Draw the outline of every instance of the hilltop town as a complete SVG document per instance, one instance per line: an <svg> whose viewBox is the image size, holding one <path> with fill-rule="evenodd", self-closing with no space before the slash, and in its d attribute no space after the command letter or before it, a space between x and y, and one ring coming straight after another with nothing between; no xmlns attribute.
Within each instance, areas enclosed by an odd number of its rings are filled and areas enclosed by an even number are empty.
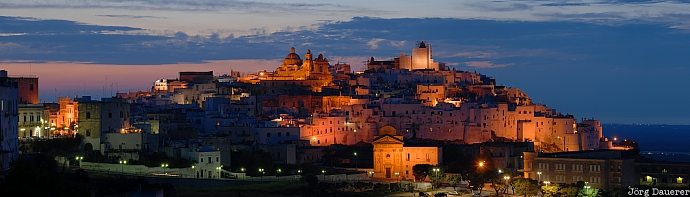
<svg viewBox="0 0 690 197"><path fill-rule="evenodd" d="M151 91L121 92L113 97L95 100L88 96L58 98L58 103L38 103L38 76L9 77L6 72L2 72L3 110L16 109L15 116L2 115L3 121L17 124L3 124L3 163L0 169L9 169L10 161L22 154L36 152L37 145L54 139L65 140L76 139L73 150L55 156L58 163L92 172L109 172L135 176L169 176L200 179L268 180L272 181L291 180L303 174L315 174L320 181L416 181L438 183L434 176L420 177L416 166L433 166L430 172L467 173L467 162L496 170L509 178L516 177L535 179L542 183L570 183L584 181L595 187L604 189L655 182L657 177L636 171L634 176L608 172L608 168L626 169L632 165L650 165L643 162L634 164L623 162L635 157L628 154L636 145L607 137L599 120L581 119L542 104L517 87L497 85L496 79L474 72L457 70L433 58L431 44L419 41L410 53L386 60L368 59L364 70L354 71L350 64L330 61L326 54L314 54L308 49L301 55L292 47L276 70L266 70L245 74L229 70L223 75L210 71L194 72L182 71L177 78L152 79ZM591 172L586 175L561 174L567 167L567 172Z"/></svg>

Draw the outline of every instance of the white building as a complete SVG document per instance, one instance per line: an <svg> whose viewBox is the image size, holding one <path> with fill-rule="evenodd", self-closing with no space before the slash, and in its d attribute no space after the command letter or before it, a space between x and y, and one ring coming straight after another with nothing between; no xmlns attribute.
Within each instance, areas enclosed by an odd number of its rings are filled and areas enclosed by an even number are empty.
<svg viewBox="0 0 690 197"><path fill-rule="evenodd" d="M47 137L50 135L47 122L47 113L45 113L45 108L43 104L19 104L18 108L19 120L19 132L18 136L23 138L30 137Z"/></svg>
<svg viewBox="0 0 690 197"><path fill-rule="evenodd" d="M211 147L205 146L204 147L194 148L181 152L182 158L187 159L195 163L193 169L195 172L195 178L210 179L220 179L222 171L221 158L221 151Z"/></svg>
<svg viewBox="0 0 690 197"><path fill-rule="evenodd" d="M421 70L425 69L434 70L440 70L439 63L433 61L432 56L431 45L425 44L422 40L416 48L413 48L412 55L408 56L402 53L399 58L400 69L415 70Z"/></svg>
<svg viewBox="0 0 690 197"><path fill-rule="evenodd" d="M5 171L9 169L10 162L18 158L18 110L17 106L18 100L18 88L17 83L7 77L7 71L3 70L0 70L0 171Z"/></svg>

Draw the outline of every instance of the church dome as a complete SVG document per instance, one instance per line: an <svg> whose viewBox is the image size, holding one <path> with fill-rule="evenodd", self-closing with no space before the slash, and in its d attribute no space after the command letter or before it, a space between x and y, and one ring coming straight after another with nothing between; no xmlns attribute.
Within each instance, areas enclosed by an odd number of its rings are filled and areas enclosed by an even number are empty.
<svg viewBox="0 0 690 197"><path fill-rule="evenodd" d="M289 54L286 56L283 62L283 65L296 65L301 66L302 64L302 60L299 55L295 53L295 49L296 48L292 47Z"/></svg>

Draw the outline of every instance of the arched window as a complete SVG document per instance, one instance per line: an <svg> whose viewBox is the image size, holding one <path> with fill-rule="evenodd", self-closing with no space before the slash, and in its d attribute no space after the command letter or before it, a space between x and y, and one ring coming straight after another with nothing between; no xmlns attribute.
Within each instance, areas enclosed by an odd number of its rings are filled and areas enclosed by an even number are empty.
<svg viewBox="0 0 690 197"><path fill-rule="evenodd" d="M390 158L390 154L386 154L386 158Z"/></svg>

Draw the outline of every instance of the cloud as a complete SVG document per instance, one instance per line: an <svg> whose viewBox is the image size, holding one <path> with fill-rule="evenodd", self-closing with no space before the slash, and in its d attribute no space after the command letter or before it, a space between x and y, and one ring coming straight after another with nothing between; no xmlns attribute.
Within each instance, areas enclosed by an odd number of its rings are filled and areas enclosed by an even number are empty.
<svg viewBox="0 0 690 197"><path fill-rule="evenodd" d="M367 42L367 47L368 45L369 49L378 49L381 42L385 41L385 39L378 38L374 38L372 39Z"/></svg>
<svg viewBox="0 0 690 197"><path fill-rule="evenodd" d="M470 62L465 62L464 64L469 67L486 69L487 68L501 68L506 67L512 65L510 64L497 64L490 61L468 61Z"/></svg>
<svg viewBox="0 0 690 197"><path fill-rule="evenodd" d="M372 11L376 11L365 7L355 7L329 3L301 3L297 2L289 3L275 3L255 1L227 0L168 0L164 1L158 0L102 0L94 1L72 0L62 0L58 1L48 0L34 0L30 1L22 0L5 0L0 3L0 7L5 8L96 8L138 10L158 10L181 11L213 11L232 10L242 12L269 11L272 12L293 12L297 11L306 12L322 12L327 13L342 12L359 13ZM122 17L115 14L114 17ZM377 10L383 12L383 10ZM122 16L127 17L127 15Z"/></svg>
<svg viewBox="0 0 690 197"><path fill-rule="evenodd" d="M389 40L390 45L397 48L401 48L405 46L406 46L407 42L408 41L403 40L399 41L395 41L391 40L390 42Z"/></svg>
<svg viewBox="0 0 690 197"><path fill-rule="evenodd" d="M109 14L105 15L95 15L97 16L114 18L118 18L135 19L149 18L158 19L164 19L165 17L152 16L140 15L127 15L117 14L119 15L113 14Z"/></svg>

